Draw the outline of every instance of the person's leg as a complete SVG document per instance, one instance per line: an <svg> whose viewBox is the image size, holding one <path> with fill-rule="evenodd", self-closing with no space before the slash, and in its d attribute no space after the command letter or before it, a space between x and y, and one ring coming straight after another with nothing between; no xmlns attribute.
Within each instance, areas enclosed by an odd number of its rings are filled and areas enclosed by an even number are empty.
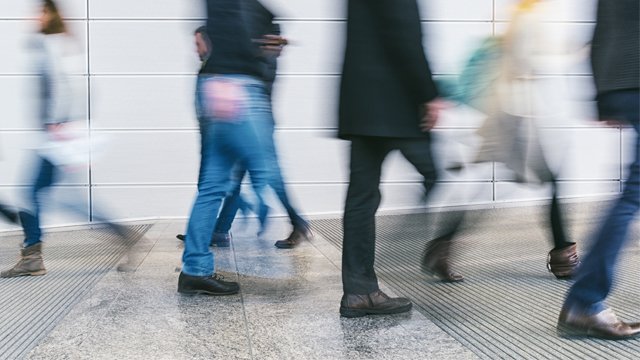
<svg viewBox="0 0 640 360"><path fill-rule="evenodd" d="M604 301L610 292L613 280L615 265L627 238L628 227L640 207L640 165L638 152L640 152L640 140L636 136L636 158L629 168L629 175L625 184L623 193L611 209L597 235L594 245L589 251L576 275L575 282L571 289L567 298L567 303L575 303L579 306L586 308L592 314L605 308ZM637 133L638 129L637 123L635 127Z"/></svg>
<svg viewBox="0 0 640 360"><path fill-rule="evenodd" d="M611 94L599 100L601 109L605 108L629 121L636 132L635 157L629 168L628 176L621 196L612 207L600 229L596 234L594 244L585 257L575 276L575 282L569 291L560 316L558 327L560 333L576 334L616 339L640 335L640 324L627 324L619 321L605 303L612 286L615 267L622 249L628 239L627 234L629 226L640 208L640 101L638 92L630 91Z"/></svg>
<svg viewBox="0 0 640 360"><path fill-rule="evenodd" d="M29 194L31 207L29 210L21 211L19 215L22 223L25 234L24 246L27 247L40 243L42 234L40 226L40 194L54 183L57 171L55 166L48 160L44 158L40 158L36 176Z"/></svg>
<svg viewBox="0 0 640 360"><path fill-rule="evenodd" d="M242 158L246 166L251 179L252 186L257 198L256 210L261 226L259 237L265 230L269 208L266 204L265 199L266 186L270 184L274 176L278 169L274 169L269 159L270 145L272 141L268 128L272 122L271 108L263 84L254 83L247 87L248 92L252 102L252 106L248 114L249 118L243 129L242 138L237 139L238 151L242 153Z"/></svg>
<svg viewBox="0 0 640 360"><path fill-rule="evenodd" d="M287 213L293 227L292 233L285 239L276 241L275 246L282 249L289 249L295 247L301 242L308 239L312 236L308 222L295 210L290 201L286 188L278 158L274 137L274 123L272 117L271 120L265 123L267 130L265 131L266 147L266 157L269 165L273 172L269 184L274 191Z"/></svg>
<svg viewBox="0 0 640 360"><path fill-rule="evenodd" d="M381 197L379 187L382 163L389 151L382 140L363 137L354 137L351 143L350 166L350 177L345 206L343 222L344 230L342 264L342 273L343 289L345 294L368 294L378 290L378 281L374 270L375 248L375 214L380 203Z"/></svg>
<svg viewBox="0 0 640 360"><path fill-rule="evenodd" d="M220 138L208 135L213 139L207 147L207 161L202 163L201 176L198 185L198 193L192 209L187 228L183 258L183 272L192 276L209 276L214 272L213 256L209 247L216 219L212 214L217 214L228 187L228 176L233 164L232 159L225 154L226 148L219 142ZM211 132L215 132L215 128L225 126L233 126L228 124L216 125L209 126Z"/></svg>
<svg viewBox="0 0 640 360"><path fill-rule="evenodd" d="M405 298L391 298L379 289L374 267L375 253L375 214L380 203L381 197L379 187L382 163L389 151L388 139L379 139L363 137L356 137L351 140L350 173L350 181L345 206L343 223L344 229L342 265L342 277L344 293L340 305L340 314L344 317L358 317L377 314L392 314L405 312L410 310L412 306L411 301Z"/></svg>
<svg viewBox="0 0 640 360"><path fill-rule="evenodd" d="M549 253L547 259L547 268L559 279L568 279L573 276L580 263L577 251L577 246L575 242L569 242L566 235L564 222L562 218L562 212L558 198L556 177L552 176L550 182L552 189L552 196L550 210L549 214L552 233L552 239L555 247Z"/></svg>
<svg viewBox="0 0 640 360"><path fill-rule="evenodd" d="M216 113L212 111L203 133L203 145L204 157L198 185L198 193L195 200L188 223L182 260L183 266L178 282L178 292L188 294L228 295L237 293L239 289L238 283L225 281L214 273L214 259L209 247L216 219L221 203L227 193L231 168L240 159L238 154L235 150L233 139L241 125L245 120L242 112L235 113L233 118L218 118ZM220 90L220 84L227 84L230 80L222 80L215 77L211 77L199 83L198 95L206 105L206 109L214 109L216 105L214 101L225 100L215 92Z"/></svg>
<svg viewBox="0 0 640 360"><path fill-rule="evenodd" d="M242 182L246 172L246 165L237 162L232 172L231 185L231 189L225 198L221 209L216 221L214 232L212 236L211 243L212 246L225 247L229 247L231 239L230 230L238 210L244 208L244 201L240 194Z"/></svg>
<svg viewBox="0 0 640 360"><path fill-rule="evenodd" d="M40 205L40 195L43 190L51 186L55 180L56 168L51 162L44 158L40 158L33 184L30 189L29 193L31 209L21 211L18 213L25 235L24 246L21 250L21 258L17 264L12 268L6 271L0 272L0 277L7 278L12 277L34 275L43 275L47 273L43 263L41 238L42 234L39 221Z"/></svg>
<svg viewBox="0 0 640 360"><path fill-rule="evenodd" d="M294 228L307 231L308 227L308 222L299 215L292 205L286 189L285 183L282 174L282 170L279 163L274 136L274 123L272 119L271 121L266 122L267 130L265 135L267 152L266 154L269 165L272 169L273 173L269 184L273 189L288 215Z"/></svg>
<svg viewBox="0 0 640 360"><path fill-rule="evenodd" d="M449 256L453 235L462 221L462 213L460 213L456 219L455 224L446 229L446 233L432 241L427 246L423 255L422 266L423 270L437 276L444 281L453 282L463 281L464 277L452 271L449 264ZM425 190L425 198L430 194L437 180L438 175L432 155L430 137L422 139L408 139L398 140L394 143L394 147L398 148L403 155L416 169L423 177L423 183Z"/></svg>

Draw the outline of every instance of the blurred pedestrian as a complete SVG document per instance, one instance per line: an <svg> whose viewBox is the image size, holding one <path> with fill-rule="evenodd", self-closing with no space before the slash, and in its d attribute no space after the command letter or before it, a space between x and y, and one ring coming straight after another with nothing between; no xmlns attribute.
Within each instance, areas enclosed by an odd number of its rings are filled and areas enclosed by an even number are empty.
<svg viewBox="0 0 640 360"><path fill-rule="evenodd" d="M374 268L375 250L375 217L381 198L379 189L382 163L391 150L399 150L424 178L425 191L429 193L437 178L431 151L430 130L435 124L441 106L424 51L419 11L415 0L348 0L348 9L346 50L341 81L338 137L350 141L350 176L343 221L344 229L342 265L342 278L344 294L341 301L340 314L345 317L356 317L374 314L389 314L409 311L412 305L409 299L389 297L380 290Z"/></svg>
<svg viewBox="0 0 640 360"><path fill-rule="evenodd" d="M485 63L472 64L480 67L474 71L482 74L485 65L484 72L495 72L484 91L478 93L472 104L486 114L487 118L477 133L481 138L481 144L473 163L497 162L504 165L513 172L518 183L533 185L549 184L551 188L551 198L548 218L550 223L553 246L547 257L547 268L559 279L570 279L580 263L576 243L568 240L559 200L557 175L551 170L542 146L540 136L541 123L545 117L555 116L549 90L544 88L545 81L540 74L551 69L556 70L562 63L555 54L555 50L549 49L551 42L543 25L545 10L542 0L520 0L505 35L484 44L495 48L480 49L495 52L500 56L486 56ZM438 237L427 245L422 260L423 270L434 272L443 280L450 281L447 275L448 261L451 243L462 226L465 210L448 213L446 221L439 221L443 226Z"/></svg>
<svg viewBox="0 0 640 360"><path fill-rule="evenodd" d="M43 192L55 184L62 176L75 169L86 166L89 152L89 141L81 123L84 118L74 75L81 73L78 67L79 52L73 42L56 4L53 0L43 0L39 19L40 31L32 40L30 44L34 53L35 72L38 76L39 92L39 114L46 140L38 148L34 180L29 189L28 199L30 207L19 211L19 218L25 234L25 238L19 262L12 268L0 274L4 278L33 275L46 275L42 254L42 232L40 226L40 217ZM125 242L128 236L127 231L122 227L108 221L96 212L93 220L104 221ZM85 215L86 208L77 203L60 203L69 210Z"/></svg>
<svg viewBox="0 0 640 360"><path fill-rule="evenodd" d="M257 0L247 0L242 2L248 28L253 42L259 45L259 51L257 55L263 67L263 76L270 102L272 107L272 92L277 70L277 60L288 41L282 37L279 24L274 23L274 14ZM298 245L301 241L310 239L312 235L309 224L293 207L285 185L278 159L274 136L275 124L272 116L271 121L265 124L262 135L266 141L266 156L269 167L272 173L269 179L269 185L274 191L278 199L285 209L293 228L291 233L286 239L277 241L274 246L285 249L292 248ZM213 241L223 242L231 237L229 232L234 218L239 208L246 211L246 207L240 196L241 182L246 172L245 167L240 162L234 172L232 189L221 210L213 237ZM266 219L266 209L257 209L262 226L261 233L263 233Z"/></svg>
<svg viewBox="0 0 640 360"><path fill-rule="evenodd" d="M232 167L240 161L247 166L258 201L259 206L264 206L264 193L270 174L266 157L266 146L262 130L271 119L269 102L263 79L263 68L256 55L256 46L252 41L244 17L240 2L233 0L207 0L207 33L213 47L198 79L197 90L198 101L204 112L205 126L201 127L203 141L201 167L198 182L198 193L188 222L183 255L183 266L178 282L178 291L187 294L227 295L239 292L239 285L235 282L226 281L214 271L214 257L209 247L219 209L229 189L229 180Z"/></svg>
<svg viewBox="0 0 640 360"><path fill-rule="evenodd" d="M200 26L195 30L194 35L196 51L201 62L200 68L198 74L200 77L205 67L208 59L212 50L212 45L208 35L206 26ZM198 122L200 134L201 160L199 178L202 174L202 160L205 158L202 156L205 152L206 141L204 141L206 131L204 130L208 122L205 116L205 112L200 98L197 93L197 81L196 84L195 109ZM211 246L224 247L230 246L231 235L229 231L221 235L214 233L211 239ZM237 194L230 200L231 195L226 197L224 203L225 207L229 207L228 202L233 201L236 207L233 216L238 208L242 208L246 212L250 206L240 195L239 188ZM184 241L186 236L183 233L176 236L179 240Z"/></svg>
<svg viewBox="0 0 640 360"><path fill-rule="evenodd" d="M620 122L630 125L635 133L635 152L622 193L609 212L600 228L595 235L595 242L585 257L565 300L558 322L558 331L561 336L586 336L616 340L640 336L640 322L626 323L618 319L614 312L604 303L612 287L615 267L623 246L628 240L629 227L640 207L640 46L640 9L638 0L598 0L596 26L592 40L591 61L597 93L596 97L600 120Z"/></svg>
<svg viewBox="0 0 640 360"><path fill-rule="evenodd" d="M273 13L256 0L241 1L242 9L250 36L256 47L256 57L260 60L263 70L263 77L270 103L272 107L271 96L277 70L277 60L288 41L281 36L279 24L275 23ZM266 157L272 174L269 178L269 185L274 191L289 216L293 229L291 233L286 239L277 241L274 245L279 248L293 248L303 240L307 240L312 236L308 222L298 213L292 205L285 185L278 159L274 136L275 124L272 117L262 130L266 146ZM219 214L211 241L211 246L224 247L229 246L232 237L230 230L236 214L239 209L246 213L252 208L240 195L242 181L246 173L246 165L239 161L235 166L232 172L232 183L230 191L224 202ZM267 219L268 207L264 205L255 209L261 224L260 234L264 231ZM184 239L184 235L178 235L178 239Z"/></svg>

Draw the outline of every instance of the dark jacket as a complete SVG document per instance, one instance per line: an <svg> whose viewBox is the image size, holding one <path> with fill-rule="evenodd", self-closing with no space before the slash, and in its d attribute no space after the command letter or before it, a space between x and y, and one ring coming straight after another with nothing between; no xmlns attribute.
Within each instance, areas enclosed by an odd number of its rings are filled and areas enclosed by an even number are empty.
<svg viewBox="0 0 640 360"><path fill-rule="evenodd" d="M207 32L213 48L211 54L202 70L202 73L213 74L239 74L255 76L260 78L264 76L263 68L256 45L252 40L241 5L240 0L207 0Z"/></svg>
<svg viewBox="0 0 640 360"><path fill-rule="evenodd" d="M423 49L421 25L416 0L349 0L348 7L347 36L346 48L340 92L339 119L339 137L347 139L352 136L367 136L411 138L425 136L419 129L420 115L420 105L435 98L437 93Z"/></svg>
<svg viewBox="0 0 640 360"><path fill-rule="evenodd" d="M266 84L269 94L276 76L277 68L277 56L265 56L259 48L259 41L266 35L280 35L280 28L279 24L274 23L274 14L257 0L237 0L241 2L243 11L249 34L255 45L256 55L259 59L262 66L263 78Z"/></svg>
<svg viewBox="0 0 640 360"><path fill-rule="evenodd" d="M639 0L599 0L597 14L597 22L592 42L591 62L598 95L613 91L626 90L637 90L640 86L640 25L639 21L640 13Z"/></svg>

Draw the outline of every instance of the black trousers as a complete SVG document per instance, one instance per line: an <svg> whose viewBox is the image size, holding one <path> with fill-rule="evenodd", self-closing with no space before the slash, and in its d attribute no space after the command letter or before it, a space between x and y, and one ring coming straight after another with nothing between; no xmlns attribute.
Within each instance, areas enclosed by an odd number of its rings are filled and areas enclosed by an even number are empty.
<svg viewBox="0 0 640 360"><path fill-rule="evenodd" d="M381 197L379 189L382 163L390 151L397 149L417 170L424 178L424 186L427 195L430 191L438 178L431 151L431 142L429 137L421 138L390 138L361 136L351 138L350 171L350 180L346 199L343 222L344 229L342 267L343 290L345 294L368 294L378 289L378 283L374 268L376 235L375 230L375 215L380 203Z"/></svg>

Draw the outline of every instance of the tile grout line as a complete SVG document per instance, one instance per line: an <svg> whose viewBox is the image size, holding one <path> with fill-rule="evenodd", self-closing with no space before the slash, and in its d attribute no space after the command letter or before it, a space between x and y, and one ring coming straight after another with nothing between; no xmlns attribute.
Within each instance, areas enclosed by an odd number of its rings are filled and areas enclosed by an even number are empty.
<svg viewBox="0 0 640 360"><path fill-rule="evenodd" d="M246 308L245 303L244 295L241 288L239 293L241 302L244 322L249 349L249 354L251 359L254 360L255 358L253 351L253 346L252 339L250 331ZM231 244L235 268L237 278L239 281L240 273L238 266L238 260L235 249L235 245L232 241Z"/></svg>

